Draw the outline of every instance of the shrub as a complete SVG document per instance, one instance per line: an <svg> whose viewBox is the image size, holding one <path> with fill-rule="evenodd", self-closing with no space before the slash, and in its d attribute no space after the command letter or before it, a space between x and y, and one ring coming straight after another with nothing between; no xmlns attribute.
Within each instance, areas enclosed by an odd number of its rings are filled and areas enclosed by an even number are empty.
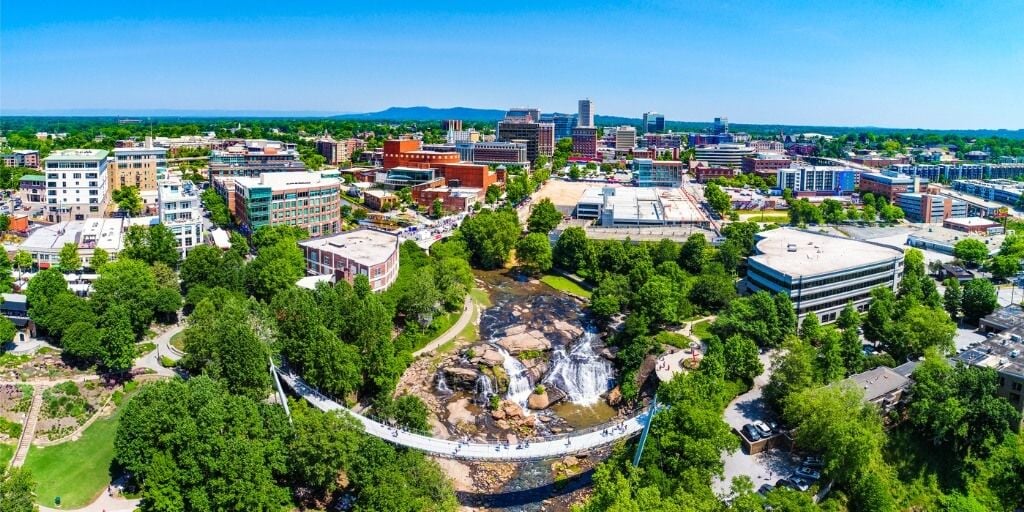
<svg viewBox="0 0 1024 512"><path fill-rule="evenodd" d="M541 384L537 384L534 389L534 393L538 395L540 395L544 394L546 390L545 386Z"/></svg>

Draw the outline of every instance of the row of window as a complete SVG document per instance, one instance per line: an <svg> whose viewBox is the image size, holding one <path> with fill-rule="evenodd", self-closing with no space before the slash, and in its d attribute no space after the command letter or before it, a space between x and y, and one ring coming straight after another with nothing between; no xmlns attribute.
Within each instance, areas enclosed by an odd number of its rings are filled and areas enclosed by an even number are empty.
<svg viewBox="0 0 1024 512"><path fill-rule="evenodd" d="M60 161L58 162L47 162L47 169L76 169L99 168L99 162L89 162L71 161L73 162L65 161Z"/></svg>
<svg viewBox="0 0 1024 512"><path fill-rule="evenodd" d="M61 179L62 177L62 173L47 173L47 179ZM98 178L98 173L84 173L85 177L88 179L94 179ZM83 173L72 173L72 179L81 179L83 174ZM66 175L62 178L66 179Z"/></svg>

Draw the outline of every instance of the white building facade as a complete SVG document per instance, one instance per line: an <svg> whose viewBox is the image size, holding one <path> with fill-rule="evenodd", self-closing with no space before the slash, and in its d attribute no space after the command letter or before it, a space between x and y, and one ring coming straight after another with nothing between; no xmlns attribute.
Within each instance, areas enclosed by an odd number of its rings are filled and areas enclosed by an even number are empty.
<svg viewBox="0 0 1024 512"><path fill-rule="evenodd" d="M177 241L181 257L185 258L190 249L202 243L204 238L203 227L203 219L199 189L190 181L181 179L176 176L159 181L158 193L159 211L159 221L173 232Z"/></svg>
<svg viewBox="0 0 1024 512"><path fill-rule="evenodd" d="M43 160L46 179L46 218L51 222L78 220L103 216L108 200L108 151L93 149L69 149L55 152Z"/></svg>

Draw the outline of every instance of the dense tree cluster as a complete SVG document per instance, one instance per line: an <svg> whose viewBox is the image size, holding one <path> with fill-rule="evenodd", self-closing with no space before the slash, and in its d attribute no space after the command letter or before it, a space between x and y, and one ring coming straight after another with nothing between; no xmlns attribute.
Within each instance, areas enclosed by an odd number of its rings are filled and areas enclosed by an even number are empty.
<svg viewBox="0 0 1024 512"><path fill-rule="evenodd" d="M204 377L195 377L187 381L173 380L146 385L126 406L115 437L116 463L131 473L142 486L142 510L280 510L290 507L294 495L315 509L342 491L354 496L354 510L393 510L398 511L455 510L455 497L439 468L420 454L394 448L380 440L362 435L357 423L338 414L324 414L300 404L292 404L294 425L289 425L281 407L231 393L224 385Z"/></svg>

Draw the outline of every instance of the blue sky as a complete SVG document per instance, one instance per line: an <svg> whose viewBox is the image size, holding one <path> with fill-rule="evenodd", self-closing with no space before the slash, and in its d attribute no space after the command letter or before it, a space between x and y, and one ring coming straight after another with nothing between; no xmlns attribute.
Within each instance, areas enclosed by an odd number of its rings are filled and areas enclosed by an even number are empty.
<svg viewBox="0 0 1024 512"><path fill-rule="evenodd" d="M496 108L527 104L548 111L573 111L579 97L592 97L597 113L636 117L654 109L675 120L702 120L725 114L733 122L944 128L1024 128L1024 9L1019 1L783 2L686 1L488 2L177 1L160 3L3 0L0 9L0 111L31 109L187 109L359 112L414 105Z"/></svg>

